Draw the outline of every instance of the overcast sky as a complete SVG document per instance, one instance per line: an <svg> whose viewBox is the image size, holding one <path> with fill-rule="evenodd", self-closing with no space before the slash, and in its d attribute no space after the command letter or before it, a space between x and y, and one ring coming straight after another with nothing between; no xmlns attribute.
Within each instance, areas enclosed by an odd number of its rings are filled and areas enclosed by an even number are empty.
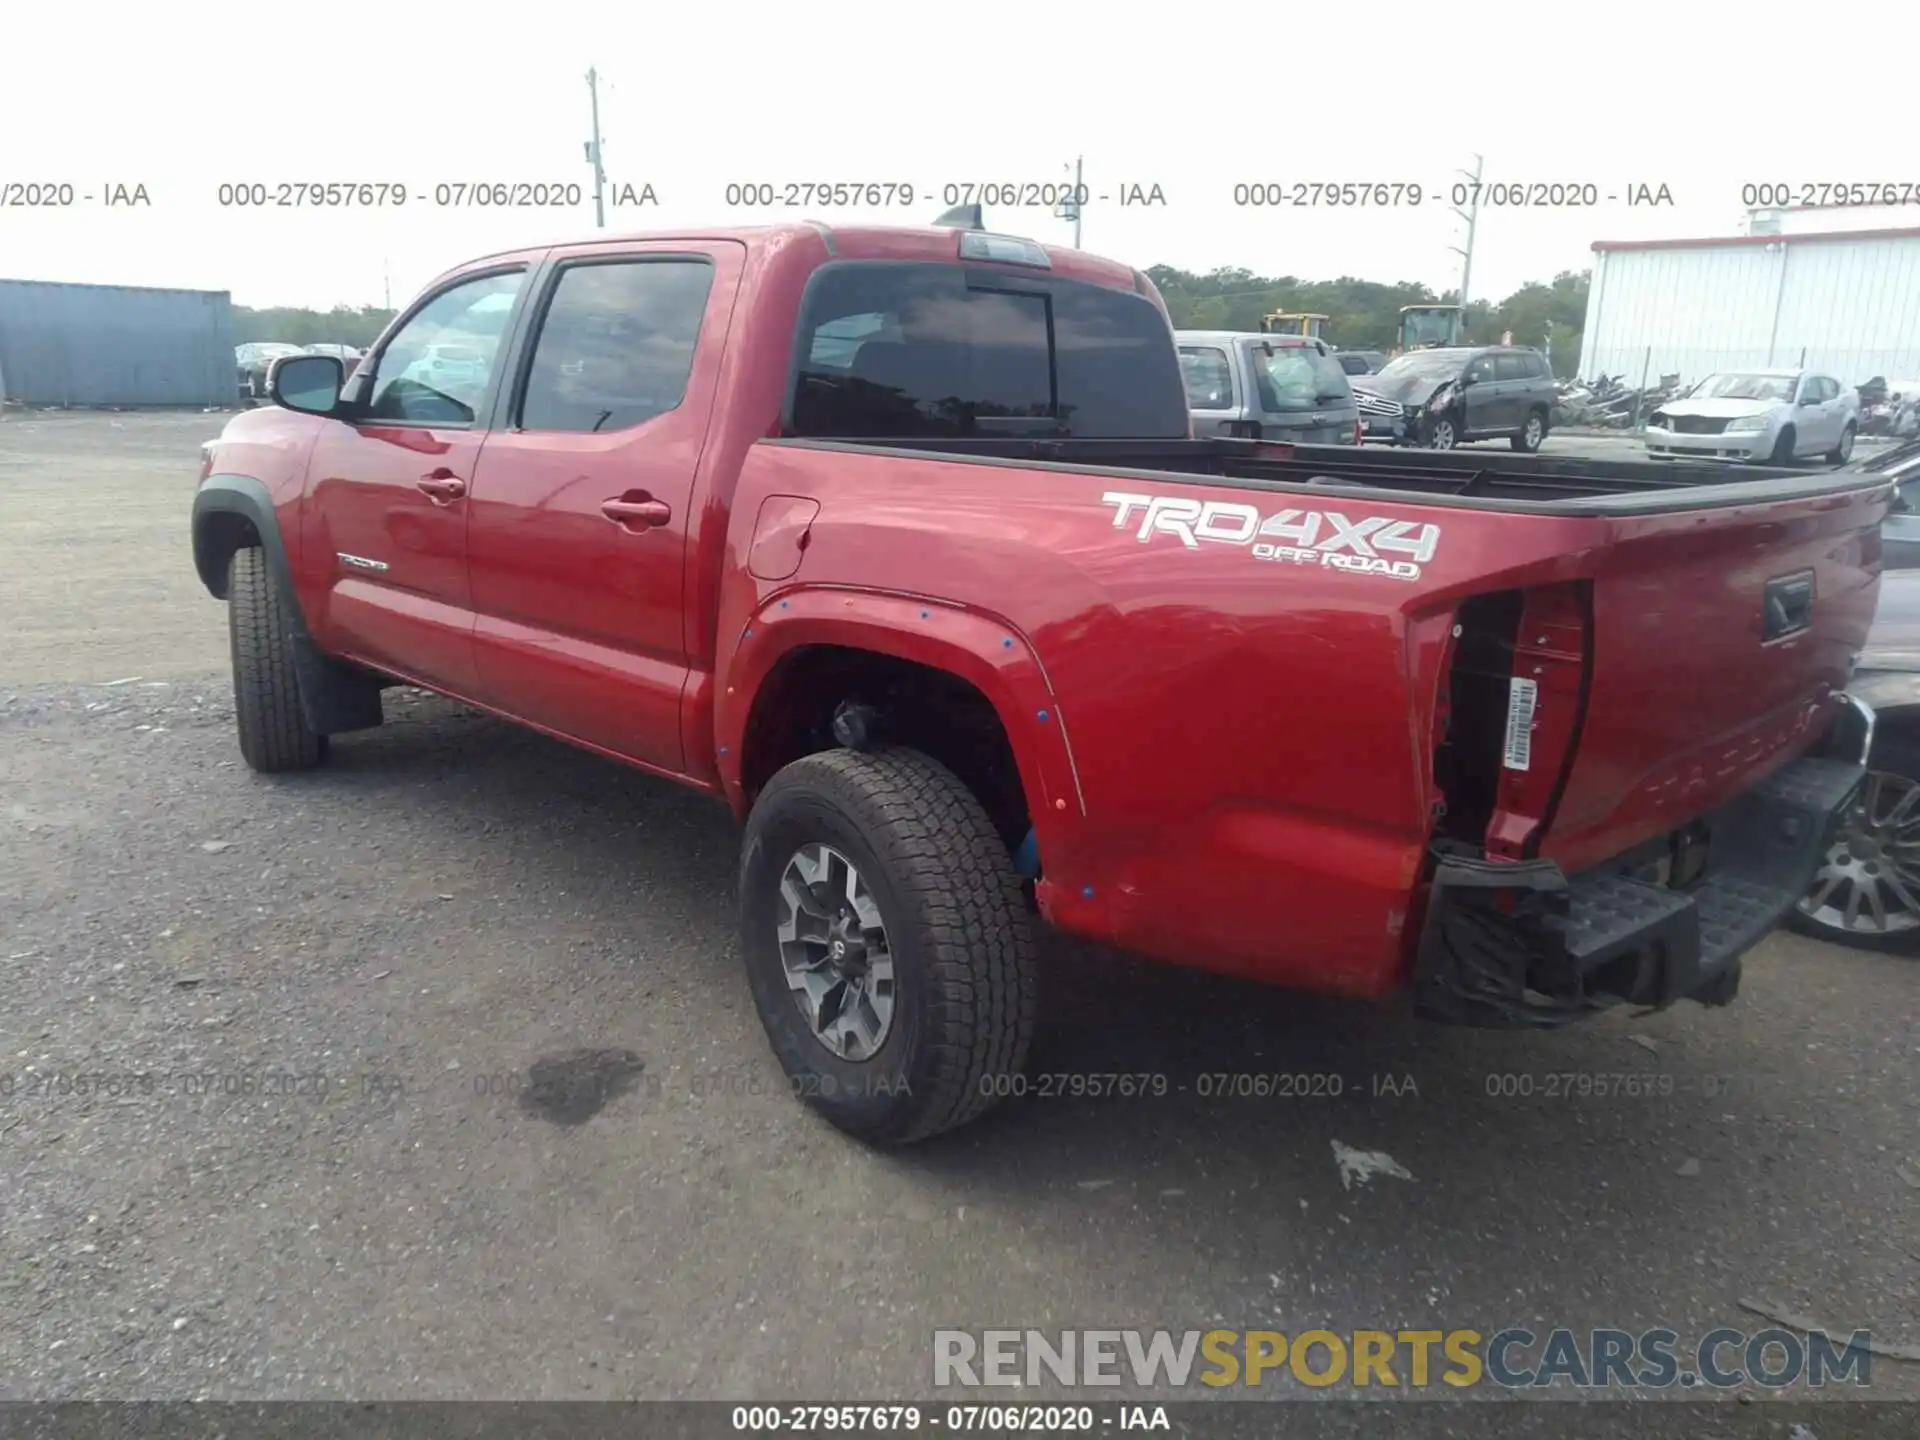
<svg viewBox="0 0 1920 1440"><path fill-rule="evenodd" d="M14 7L0 59L0 183L65 182L96 199L67 209L0 208L0 277L220 289L252 305L402 302L442 268L499 247L592 233L587 67L599 67L605 164L613 186L652 184L658 208L608 211L608 232L803 218L925 223L941 209L946 184L1059 181L1079 153L1094 195L1159 185L1165 206L1088 205L1083 246L1135 264L1458 285L1465 225L1449 212L1446 191L1484 153L1484 180L1593 184L1601 203L1571 210L1482 206L1471 293L1485 299L1589 263L1591 241L1737 233L1744 182L1920 181L1904 84L1920 34L1920 8L1889 7L1861 27L1807 30L1823 51L1799 71L1793 31L1702 4L1211 7L1073 3L646 6L551 1L532 7L251 3L188 4L34 4ZM728 209L724 187L731 181L892 181L921 191L910 207L805 211ZM1232 191L1240 181L1403 182L1427 194L1417 209L1237 208ZM222 183L395 182L411 197L399 209L223 208ZM435 206L436 185L494 181L580 184L579 207L507 211ZM1068 243L1071 227L1042 209L987 208L988 227ZM151 206L104 209L99 198L110 184L145 185ZM1670 190L1672 206L1629 208L1625 196L1637 185Z"/></svg>

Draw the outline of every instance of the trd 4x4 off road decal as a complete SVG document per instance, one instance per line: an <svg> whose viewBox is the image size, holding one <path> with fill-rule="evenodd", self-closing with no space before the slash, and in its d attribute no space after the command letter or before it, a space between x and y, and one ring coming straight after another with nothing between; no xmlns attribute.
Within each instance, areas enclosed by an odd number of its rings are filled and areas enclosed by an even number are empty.
<svg viewBox="0 0 1920 1440"><path fill-rule="evenodd" d="M1205 542L1250 547L1254 559L1338 569L1412 581L1421 578L1421 566L1433 559L1442 532L1436 524L1370 516L1353 522L1344 513L1286 508L1264 515L1255 505L1108 491L1101 502L1116 508L1114 528L1123 528L1138 520L1137 539L1144 545L1158 532L1175 536L1190 550Z"/></svg>

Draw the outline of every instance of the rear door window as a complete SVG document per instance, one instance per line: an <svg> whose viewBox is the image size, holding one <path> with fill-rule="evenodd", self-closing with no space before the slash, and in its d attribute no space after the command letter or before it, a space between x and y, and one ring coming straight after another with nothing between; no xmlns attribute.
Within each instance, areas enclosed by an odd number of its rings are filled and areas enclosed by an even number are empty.
<svg viewBox="0 0 1920 1440"><path fill-rule="evenodd" d="M1226 350L1212 346L1181 346L1179 352L1189 403L1195 409L1231 409L1234 404L1234 390L1230 360Z"/></svg>
<svg viewBox="0 0 1920 1440"><path fill-rule="evenodd" d="M1516 352L1500 353L1494 357L1495 371L1495 379L1502 381L1517 381L1531 378L1531 368L1528 364L1525 356Z"/></svg>
<svg viewBox="0 0 1920 1440"><path fill-rule="evenodd" d="M1048 435L1099 438L1183 438L1190 433L1187 392L1170 329L1162 312L1142 295L1052 277L944 263L844 261L823 266L810 281L801 309L788 433L799 436L854 438L946 438L970 436Z"/></svg>
<svg viewBox="0 0 1920 1440"><path fill-rule="evenodd" d="M705 259L674 258L576 264L563 270L541 323L525 387L520 424L526 431L609 432L632 427L678 408L684 396L713 279L713 265Z"/></svg>

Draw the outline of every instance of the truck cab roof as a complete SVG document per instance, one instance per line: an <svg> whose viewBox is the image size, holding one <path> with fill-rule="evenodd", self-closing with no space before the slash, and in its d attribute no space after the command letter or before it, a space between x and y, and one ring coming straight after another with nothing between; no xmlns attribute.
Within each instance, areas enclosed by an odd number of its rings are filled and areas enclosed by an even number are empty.
<svg viewBox="0 0 1920 1440"><path fill-rule="evenodd" d="M513 261L531 262L553 251L588 254L627 247L665 243L731 241L746 247L750 259L799 244L824 244L830 260L950 262L958 261L1036 269L987 256L963 256L960 248L963 235L980 235L1015 241L1045 254L1048 274L1061 278L1153 295L1152 283L1137 269L1082 251L994 230L975 231L941 227L831 226L819 221L802 221L778 225L709 227L580 236L490 254L463 263L436 276L433 286L460 274Z"/></svg>

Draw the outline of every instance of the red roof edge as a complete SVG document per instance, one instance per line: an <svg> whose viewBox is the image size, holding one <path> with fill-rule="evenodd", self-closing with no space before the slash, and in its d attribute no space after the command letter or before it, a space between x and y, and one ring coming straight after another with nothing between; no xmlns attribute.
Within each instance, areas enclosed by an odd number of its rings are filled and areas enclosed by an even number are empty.
<svg viewBox="0 0 1920 1440"><path fill-rule="evenodd" d="M1692 249L1759 245L1908 238L1920 237L1920 227L1902 227L1776 235L1741 235L1707 238L1689 238L1666 240L1596 240L1590 245L1593 252L1675 249Z"/></svg>

